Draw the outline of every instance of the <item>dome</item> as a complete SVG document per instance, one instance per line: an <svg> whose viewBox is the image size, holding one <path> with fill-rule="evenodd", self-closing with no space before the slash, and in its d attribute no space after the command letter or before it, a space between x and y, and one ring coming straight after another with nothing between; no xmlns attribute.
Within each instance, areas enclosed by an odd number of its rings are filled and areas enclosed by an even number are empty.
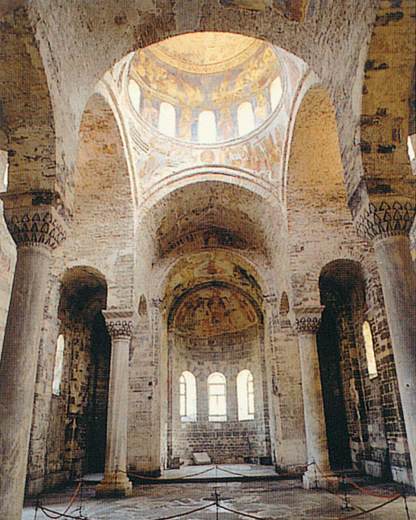
<svg viewBox="0 0 416 520"><path fill-rule="evenodd" d="M137 51L132 58L129 74L129 91L130 101L137 117L147 124L169 137L195 143L212 144L245 137L261 126L278 107L282 96L282 68L276 49L271 45L260 40L236 34L205 32L177 36Z"/></svg>

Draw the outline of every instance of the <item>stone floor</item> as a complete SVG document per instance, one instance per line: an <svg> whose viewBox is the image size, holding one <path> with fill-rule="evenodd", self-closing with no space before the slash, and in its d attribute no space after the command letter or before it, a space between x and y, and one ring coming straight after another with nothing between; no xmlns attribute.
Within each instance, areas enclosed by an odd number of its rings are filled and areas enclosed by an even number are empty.
<svg viewBox="0 0 416 520"><path fill-rule="evenodd" d="M174 484L136 485L132 497L121 499L95 499L93 483L86 483L83 490L82 503L77 499L66 512L71 517L79 518L79 508L81 504L83 517L92 520L155 520L186 512L208 505L213 501L212 494L217 491L220 497L219 503L231 509L266 520L278 519L291 520L324 520L347 519L349 516L382 504L386 499L364 495L357 491L352 491L350 495L354 510L347 512L341 510L342 498L321 490L307 491L302 488L299 480L286 480L282 481L201 483ZM372 513L361 516L358 518L387 520L416 519L416 497L412 496L407 498L409 509L409 517L407 517L402 498ZM42 505L56 511L64 512L74 490L73 486L57 492L47 494L42 499ZM229 520L246 518L241 515L219 509L218 517L215 505L204 510L181 518L192 520ZM48 517L38 509L37 515L32 503L28 502L22 515L23 520L42 520ZM367 488L373 492L391 494L398 489L392 485L371 484L367 482Z"/></svg>

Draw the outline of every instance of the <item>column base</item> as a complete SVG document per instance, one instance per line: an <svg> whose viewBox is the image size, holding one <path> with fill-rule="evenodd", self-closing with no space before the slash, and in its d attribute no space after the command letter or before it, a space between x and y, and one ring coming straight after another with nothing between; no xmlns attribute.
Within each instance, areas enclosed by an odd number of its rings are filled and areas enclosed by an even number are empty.
<svg viewBox="0 0 416 520"><path fill-rule="evenodd" d="M95 491L95 497L126 497L131 496L132 492L132 484L125 473L118 473L104 474L104 479L96 486Z"/></svg>
<svg viewBox="0 0 416 520"><path fill-rule="evenodd" d="M317 488L320 489L326 489L330 491L337 491L339 488L339 478L336 476L329 470L321 474L318 470L315 474L315 471L313 466L305 472L302 478L303 486L304 489L312 490Z"/></svg>

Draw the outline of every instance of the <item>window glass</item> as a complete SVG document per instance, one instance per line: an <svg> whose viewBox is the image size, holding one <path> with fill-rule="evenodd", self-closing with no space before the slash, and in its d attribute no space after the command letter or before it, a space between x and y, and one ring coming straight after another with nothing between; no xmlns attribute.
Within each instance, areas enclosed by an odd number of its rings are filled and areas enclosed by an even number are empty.
<svg viewBox="0 0 416 520"><path fill-rule="evenodd" d="M370 379L377 377L378 374L377 369L374 350L373 339L370 325L368 321L365 321L362 328L364 340L367 361L368 371Z"/></svg>
<svg viewBox="0 0 416 520"><path fill-rule="evenodd" d="M281 79L279 76L275 78L275 80L271 83L270 88L270 100L272 111L275 110L279 103L282 95L282 88Z"/></svg>
<svg viewBox="0 0 416 520"><path fill-rule="evenodd" d="M170 137L175 137L176 133L176 112L174 107L168 103L162 102L160 105L158 127L159 131Z"/></svg>
<svg viewBox="0 0 416 520"><path fill-rule="evenodd" d="M185 370L180 377L179 382L180 415L182 421L184 422L188 421L191 422L196 421L197 417L197 409L196 382L195 378L193 374Z"/></svg>
<svg viewBox="0 0 416 520"><path fill-rule="evenodd" d="M226 400L226 380L223 374L217 372L210 375L208 379L208 387L209 409L209 421L227 421Z"/></svg>
<svg viewBox="0 0 416 520"><path fill-rule="evenodd" d="M128 91L131 103L136 112L140 112L141 104L141 90L138 84L133 80L131 78L128 84Z"/></svg>
<svg viewBox="0 0 416 520"><path fill-rule="evenodd" d="M63 366L64 350L65 343L63 334L58 336L56 348L55 361L53 381L52 390L53 394L58 396L60 395L62 375Z"/></svg>
<svg viewBox="0 0 416 520"><path fill-rule="evenodd" d="M247 102L243 102L238 108L237 114L238 124L238 131L240 137L252 131L255 127L255 123L253 109L251 103Z"/></svg>
<svg viewBox="0 0 416 520"><path fill-rule="evenodd" d="M250 420L254 419L254 383L252 373L248 370L242 370L237 377L237 388L238 410L238 416L239 420Z"/></svg>
<svg viewBox="0 0 416 520"><path fill-rule="evenodd" d="M199 114L198 121L198 141L206 143L211 143L216 142L217 138L216 120L214 112L210 111L204 111Z"/></svg>

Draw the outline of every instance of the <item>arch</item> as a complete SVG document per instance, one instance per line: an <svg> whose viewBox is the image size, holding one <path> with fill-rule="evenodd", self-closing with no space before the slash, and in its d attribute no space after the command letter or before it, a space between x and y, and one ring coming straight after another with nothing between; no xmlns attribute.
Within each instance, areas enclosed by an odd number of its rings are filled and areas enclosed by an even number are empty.
<svg viewBox="0 0 416 520"><path fill-rule="evenodd" d="M179 378L179 397L180 403L179 405L181 421L184 422L196 422L197 418L197 402L196 379L192 373L188 371L184 371Z"/></svg>
<svg viewBox="0 0 416 520"><path fill-rule="evenodd" d="M249 133L255 129L255 120L253 108L251 102L244 102L239 105L237 112L238 134L240 137Z"/></svg>
<svg viewBox="0 0 416 520"><path fill-rule="evenodd" d="M306 92L298 109L290 146L290 153L288 165L287 198L287 217L289 236L289 251L298 252L292 255L291 269L297 279L292 281L293 305L302 300L305 290L314 297L312 304L319 304L318 281L320 270L327 262L339 257L342 250L349 257L352 243L357 251L362 250L362 243L354 231L351 214L348 206L342 166L335 111L327 91L321 86L315 85ZM325 241L325 249L316 248L316 244Z"/></svg>
<svg viewBox="0 0 416 520"><path fill-rule="evenodd" d="M101 270L117 289L109 293L109 306L133 307L132 295L129 289L133 279L133 266L126 268L126 258L133 257L134 213L134 189L130 173L128 153L118 122L108 98L105 98L105 89L102 85L102 93L92 95L85 110L81 126L80 141L76 174L74 176L74 203L71 239L67 240L63 247L66 259L70 263L80 258L86 263L97 266ZM108 219L109 208L118 218ZM94 240L94 248L91 248L91 240Z"/></svg>
<svg viewBox="0 0 416 520"><path fill-rule="evenodd" d="M238 412L238 421L250 420L254 420L255 413L254 396L254 381L253 376L250 370L244 368L237 376L237 390Z"/></svg>
<svg viewBox="0 0 416 520"><path fill-rule="evenodd" d="M226 380L225 376L219 372L215 372L210 374L207 381L208 387L208 399L209 421L222 422L227 420L227 403Z"/></svg>

